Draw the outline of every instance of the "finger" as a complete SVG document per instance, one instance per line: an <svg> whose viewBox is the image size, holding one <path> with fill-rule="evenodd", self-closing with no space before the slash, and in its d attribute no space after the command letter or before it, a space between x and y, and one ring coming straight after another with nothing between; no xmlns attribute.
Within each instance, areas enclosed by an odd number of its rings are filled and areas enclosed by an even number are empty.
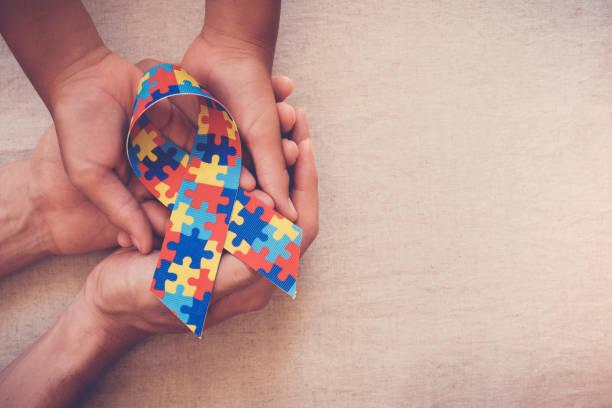
<svg viewBox="0 0 612 408"><path fill-rule="evenodd" d="M251 195L263 202L266 206L274 208L274 202L272 198L268 194L261 190L258 189L251 192Z"/></svg>
<svg viewBox="0 0 612 408"><path fill-rule="evenodd" d="M306 112L302 109L297 109L297 119L294 134L294 139L298 144L299 152L299 156L294 168L294 184L292 194L292 198L295 203L299 215L297 223L303 230L303 234L302 251L304 252L317 235L319 226L318 221L318 178L315 159L307 123Z"/></svg>
<svg viewBox="0 0 612 408"><path fill-rule="evenodd" d="M271 78L271 82L276 101L280 102L284 100L291 95L294 89L294 86L292 81L289 77L285 76L274 76Z"/></svg>
<svg viewBox="0 0 612 408"><path fill-rule="evenodd" d="M243 167L249 170L253 175L254 167L252 157L248 149L243 149L242 154L242 163Z"/></svg>
<svg viewBox="0 0 612 408"><path fill-rule="evenodd" d="M168 226L168 222L170 217L170 210L162 204L154 200L150 200L143 203L142 206L152 226L155 233L159 236L163 237L165 233Z"/></svg>
<svg viewBox="0 0 612 408"><path fill-rule="evenodd" d="M250 171L245 167L243 166L241 170L240 178L239 183L240 188L241 188L246 191L252 191L256 186L256 181L254 177Z"/></svg>
<svg viewBox="0 0 612 408"><path fill-rule="evenodd" d="M145 71L146 71L155 66L160 64L161 62L158 60L150 58L144 58L135 64L140 70Z"/></svg>
<svg viewBox="0 0 612 408"><path fill-rule="evenodd" d="M137 177L132 177L128 184L128 189L139 202L152 198L153 196L142 183Z"/></svg>
<svg viewBox="0 0 612 408"><path fill-rule="evenodd" d="M285 160L287 166L292 166L296 163L299 153L298 145L294 141L286 139L282 139L283 152Z"/></svg>
<svg viewBox="0 0 612 408"><path fill-rule="evenodd" d="M152 247L152 237L151 226L146 215L136 199L117 177L114 171L99 167L93 167L87 170L82 170L70 176L73 182L92 202L104 212L111 222L129 234L131 240L142 254L150 252Z"/></svg>
<svg viewBox="0 0 612 408"><path fill-rule="evenodd" d="M124 231L119 231L117 235L117 242L119 246L124 248L128 248L133 246L133 244L128 234Z"/></svg>
<svg viewBox="0 0 612 408"><path fill-rule="evenodd" d="M272 283L262 277L258 277L257 281L243 289L235 292L218 300L216 304L212 305L206 320L206 327L211 327L221 322L231 318L237 315L261 310L268 304L273 292L274 288Z"/></svg>
<svg viewBox="0 0 612 408"><path fill-rule="evenodd" d="M127 161L122 161L116 165L115 170L116 173L120 179L124 184L130 179L132 173L132 169Z"/></svg>
<svg viewBox="0 0 612 408"><path fill-rule="evenodd" d="M260 186L273 197L276 209L292 221L298 217L295 208L289 197L288 191L289 187L289 177L282 151L282 145L280 141L280 132L278 115L274 104L266 108L260 116L244 131L244 137L253 157L258 181Z"/></svg>
<svg viewBox="0 0 612 408"><path fill-rule="evenodd" d="M221 258L213 292L211 302L212 304L231 293L248 286L254 283L258 279L259 274L249 268L242 262L233 256L225 253Z"/></svg>
<svg viewBox="0 0 612 408"><path fill-rule="evenodd" d="M285 134L290 133L294 126L296 118L296 114L295 110L293 106L285 102L278 102L277 105L277 109L282 133Z"/></svg>

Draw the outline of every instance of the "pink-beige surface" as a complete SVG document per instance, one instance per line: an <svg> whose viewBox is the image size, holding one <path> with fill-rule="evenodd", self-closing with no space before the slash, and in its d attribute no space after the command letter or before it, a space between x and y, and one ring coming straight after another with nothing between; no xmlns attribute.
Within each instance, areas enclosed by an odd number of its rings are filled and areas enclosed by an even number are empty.
<svg viewBox="0 0 612 408"><path fill-rule="evenodd" d="M147 341L117 363L97 384L83 404L88 407L182 406L230 407L611 406L612 398L612 5L605 1L361 1L292 1L285 0L274 72L290 75L298 86L291 102L308 110L320 167L321 235L302 261L298 300L292 303L279 293L264 311L235 319L209 331L201 342L191 336L160 336ZM89 270L105 253L50 259L0 281L0 366L5 366L51 325L81 286ZM175 63L201 25L203 9L201 0L179 3L111 0L86 3L107 44L133 61L150 56ZM4 43L0 43L0 163L27 156L51 119Z"/></svg>

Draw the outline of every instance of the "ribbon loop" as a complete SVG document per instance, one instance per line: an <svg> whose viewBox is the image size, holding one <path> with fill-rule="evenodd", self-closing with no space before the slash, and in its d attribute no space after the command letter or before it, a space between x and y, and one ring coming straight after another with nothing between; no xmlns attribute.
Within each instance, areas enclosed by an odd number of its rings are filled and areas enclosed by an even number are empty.
<svg viewBox="0 0 612 408"><path fill-rule="evenodd" d="M134 172L145 186L159 201L172 210L150 290L197 335L201 336L221 256L224 249L264 276L295 299L302 232L300 228L250 194L239 188L242 154L239 133L235 122L225 107L216 100L183 69L174 65L162 64L148 70L141 79L133 110L126 144L129 162ZM191 152L187 153L161 133L144 114L146 110L161 100L175 95L195 95L200 97L197 130Z"/></svg>

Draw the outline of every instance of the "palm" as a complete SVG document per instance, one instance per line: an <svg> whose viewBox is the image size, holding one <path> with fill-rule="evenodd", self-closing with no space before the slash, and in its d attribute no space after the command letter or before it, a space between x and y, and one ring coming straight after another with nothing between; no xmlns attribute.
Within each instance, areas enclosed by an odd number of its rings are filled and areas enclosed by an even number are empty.
<svg viewBox="0 0 612 408"><path fill-rule="evenodd" d="M123 147L127 122L127 114L117 100L103 90L97 89L87 89L84 82L74 84L74 95L72 92L64 97L62 110L54 114L54 121L61 139L62 153L63 157L68 158L66 165L75 167L80 171L85 170L89 167L103 167L124 171L127 165Z"/></svg>
<svg viewBox="0 0 612 408"><path fill-rule="evenodd" d="M61 160L59 147L54 127L50 127L42 136L35 150L31 161L32 181L33 185L31 190L36 192L35 200L40 203L41 211L55 246L55 252L61 254L81 253L108 247L114 244L117 231L109 222L105 215L82 194L70 181L65 171Z"/></svg>
<svg viewBox="0 0 612 408"><path fill-rule="evenodd" d="M142 207L125 185L130 173L123 147L129 116L135 96L136 89L142 72L139 68L115 54L109 53L95 63L62 80L54 92L52 113L57 130L65 170L73 184L106 215L110 221L131 237L131 241L144 253L150 252L152 245L152 236L151 225Z"/></svg>
<svg viewBox="0 0 612 408"><path fill-rule="evenodd" d="M101 262L90 275L86 283L86 294L93 297L90 301L120 321L123 325L136 328L149 333L170 332L178 332L186 329L148 290L151 278L151 272L154 268L158 254L154 253L144 256L132 250L123 249L116 252Z"/></svg>
<svg viewBox="0 0 612 408"><path fill-rule="evenodd" d="M248 146L250 133L258 133L258 127L263 128L271 125L280 135L279 122L271 80L270 73L264 63L257 57L237 50L218 49L198 37L188 50L183 59L182 63L185 69L193 74L195 78L203 83L232 113Z"/></svg>
<svg viewBox="0 0 612 408"><path fill-rule="evenodd" d="M140 72L136 67L112 53L93 67L81 71L66 80L57 91L55 108L53 112L55 127L46 131L36 148L32 162L35 189L45 201L41 206L57 253L64 254L85 252L112 246L116 241L117 230L97 205L93 204L87 197L91 194L74 184L82 176L101 169L118 175L124 184L129 174L123 146L128 111ZM99 183L93 188L104 189L103 183Z"/></svg>

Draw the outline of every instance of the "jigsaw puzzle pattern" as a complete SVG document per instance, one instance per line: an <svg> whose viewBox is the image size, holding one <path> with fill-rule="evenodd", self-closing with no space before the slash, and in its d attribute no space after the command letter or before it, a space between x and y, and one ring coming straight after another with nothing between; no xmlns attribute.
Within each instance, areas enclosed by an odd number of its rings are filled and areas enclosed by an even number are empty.
<svg viewBox="0 0 612 408"><path fill-rule="evenodd" d="M147 70L140 82L127 137L127 154L132 169L147 189L172 211L150 290L197 335L201 336L222 252L226 250L260 273L295 299L302 232L300 228L250 194L238 188L241 166L241 144L236 124L226 109L203 88L182 68L169 64L162 64ZM200 96L198 126L191 153L186 152L162 134L143 113L158 101L177 94L188 94Z"/></svg>

